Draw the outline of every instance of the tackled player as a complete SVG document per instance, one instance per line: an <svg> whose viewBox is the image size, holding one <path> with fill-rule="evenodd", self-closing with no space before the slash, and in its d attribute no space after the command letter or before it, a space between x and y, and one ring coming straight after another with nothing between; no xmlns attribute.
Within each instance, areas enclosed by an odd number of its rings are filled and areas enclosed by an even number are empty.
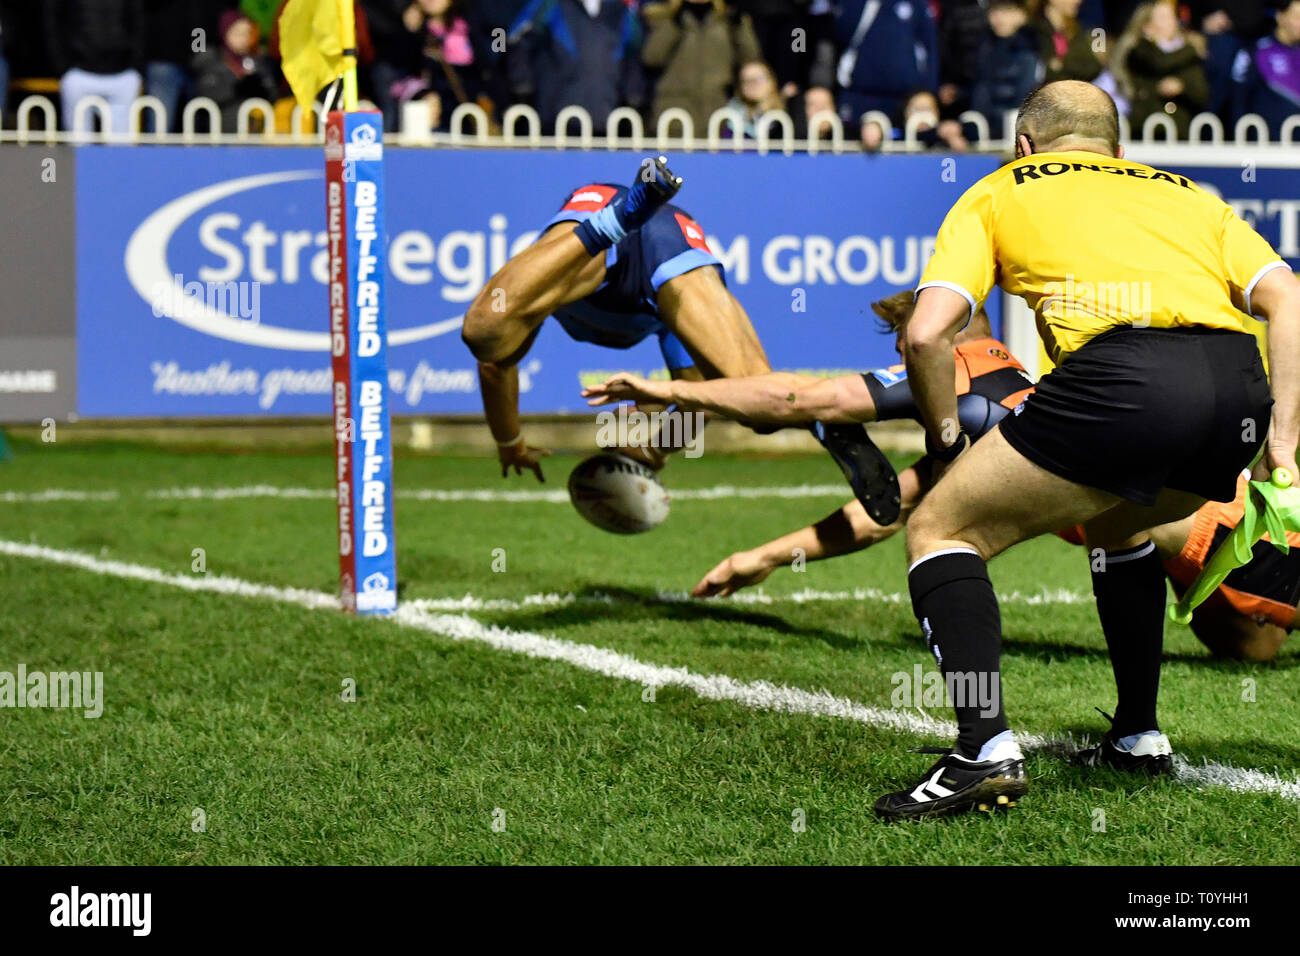
<svg viewBox="0 0 1300 956"><path fill-rule="evenodd" d="M819 419L830 422L921 419L903 364L863 374L826 378L778 373L708 382L667 382L647 380L623 371L582 392L592 406L627 400L673 403L683 410L702 410L754 422L797 426ZM1275 656L1289 632L1300 625L1300 547L1283 555L1265 538L1254 547L1252 561L1231 573L1208 600L1194 610L1191 630L1216 656L1266 662ZM895 536L931 485L931 463L925 455L898 475L902 498L900 519L886 526L873 521L856 499L813 524L724 558L697 583L691 593L697 597L726 596L766 580L774 570L791 564L796 554L813 562L860 551ZM959 421L974 442L988 432L1033 391L1026 373L1002 343L995 339L983 308L954 340ZM1241 518L1246 485L1241 479L1233 503L1208 502L1190 516L1148 530L1167 575L1179 595L1195 579L1214 550ZM914 310L914 293L905 290L871 304L903 354L907 322ZM1070 544L1086 544L1082 526L1058 532ZM1300 534L1288 533L1289 544L1300 546Z"/></svg>

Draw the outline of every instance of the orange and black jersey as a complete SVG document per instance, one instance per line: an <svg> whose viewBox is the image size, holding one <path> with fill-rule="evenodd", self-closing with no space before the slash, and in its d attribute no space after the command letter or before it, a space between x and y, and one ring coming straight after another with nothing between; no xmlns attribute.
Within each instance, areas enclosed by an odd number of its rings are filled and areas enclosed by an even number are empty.
<svg viewBox="0 0 1300 956"><path fill-rule="evenodd" d="M955 348L958 415L961 427L975 440L990 430L1033 391L1034 386L1024 368L1001 342L991 337L959 343ZM904 364L862 374L876 408L878 420L911 419L920 422L920 412L912 394Z"/></svg>
<svg viewBox="0 0 1300 956"><path fill-rule="evenodd" d="M1252 558L1247 564L1232 570L1205 603L1208 608L1228 606L1242 616L1261 622L1268 622L1290 630L1300 601L1300 533L1288 531L1286 535L1290 550L1285 554L1272 545L1267 534L1252 549ZM1246 473L1238 478L1236 496L1232 502L1208 501L1196 511L1191 529L1182 550L1163 561L1166 575L1182 589L1189 588L1214 553L1242 519L1248 489ZM1086 539L1081 525L1058 532L1058 536L1071 544L1084 545Z"/></svg>

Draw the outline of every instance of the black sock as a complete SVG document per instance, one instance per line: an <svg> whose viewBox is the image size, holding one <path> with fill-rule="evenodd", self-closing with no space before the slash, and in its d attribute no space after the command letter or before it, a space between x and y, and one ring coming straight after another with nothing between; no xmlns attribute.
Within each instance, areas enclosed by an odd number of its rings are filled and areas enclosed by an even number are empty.
<svg viewBox="0 0 1300 956"><path fill-rule="evenodd" d="M1001 701L1000 666L1001 625L998 605L983 559L973 552L964 550L933 555L918 562L911 568L908 578L914 612L942 671L954 703L959 730L956 753L974 760L985 742L1008 728Z"/></svg>
<svg viewBox="0 0 1300 956"><path fill-rule="evenodd" d="M1156 715L1166 601L1166 588L1163 566L1152 542L1133 548L1107 552L1093 561L1092 583L1100 621L1109 651L1117 688L1117 701L1112 732L1116 738L1158 729Z"/></svg>

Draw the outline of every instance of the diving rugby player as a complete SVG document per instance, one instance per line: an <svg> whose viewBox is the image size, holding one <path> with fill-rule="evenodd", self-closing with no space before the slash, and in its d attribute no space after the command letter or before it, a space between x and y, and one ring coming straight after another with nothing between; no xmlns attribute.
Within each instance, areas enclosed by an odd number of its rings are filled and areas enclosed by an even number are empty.
<svg viewBox="0 0 1300 956"><path fill-rule="evenodd" d="M645 161L631 189L595 182L575 189L548 223L539 239L504 265L487 283L466 313L462 336L477 360L486 420L496 441L503 476L528 469L543 481L540 459L550 452L528 444L519 425L517 368L547 316L553 315L571 338L619 349L630 348L651 335L657 337L666 366L674 380L698 380L762 374L771 368L746 311L726 287L723 266L707 246L704 230L687 212L669 202L683 182L659 159ZM811 429L837 462L868 512L892 521L897 514L899 495L894 470L859 425L816 424ZM648 447L625 450L656 469L665 463L660 449Z"/></svg>

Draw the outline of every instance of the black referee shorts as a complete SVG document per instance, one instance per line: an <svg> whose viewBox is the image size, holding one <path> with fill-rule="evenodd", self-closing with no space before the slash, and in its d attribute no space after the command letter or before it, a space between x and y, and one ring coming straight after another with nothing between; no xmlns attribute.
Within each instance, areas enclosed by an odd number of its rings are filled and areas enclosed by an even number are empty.
<svg viewBox="0 0 1300 956"><path fill-rule="evenodd" d="M1150 329L1123 327L1105 332L1088 342L1042 379L1027 400L1001 422L1001 432L1011 446L1034 463L1070 481L1097 488L1142 505L1152 505L1162 488L1184 491L1212 500L1232 501L1239 472L1250 464L1266 437L1272 404L1270 389L1254 337L1246 333L1202 328Z"/></svg>

